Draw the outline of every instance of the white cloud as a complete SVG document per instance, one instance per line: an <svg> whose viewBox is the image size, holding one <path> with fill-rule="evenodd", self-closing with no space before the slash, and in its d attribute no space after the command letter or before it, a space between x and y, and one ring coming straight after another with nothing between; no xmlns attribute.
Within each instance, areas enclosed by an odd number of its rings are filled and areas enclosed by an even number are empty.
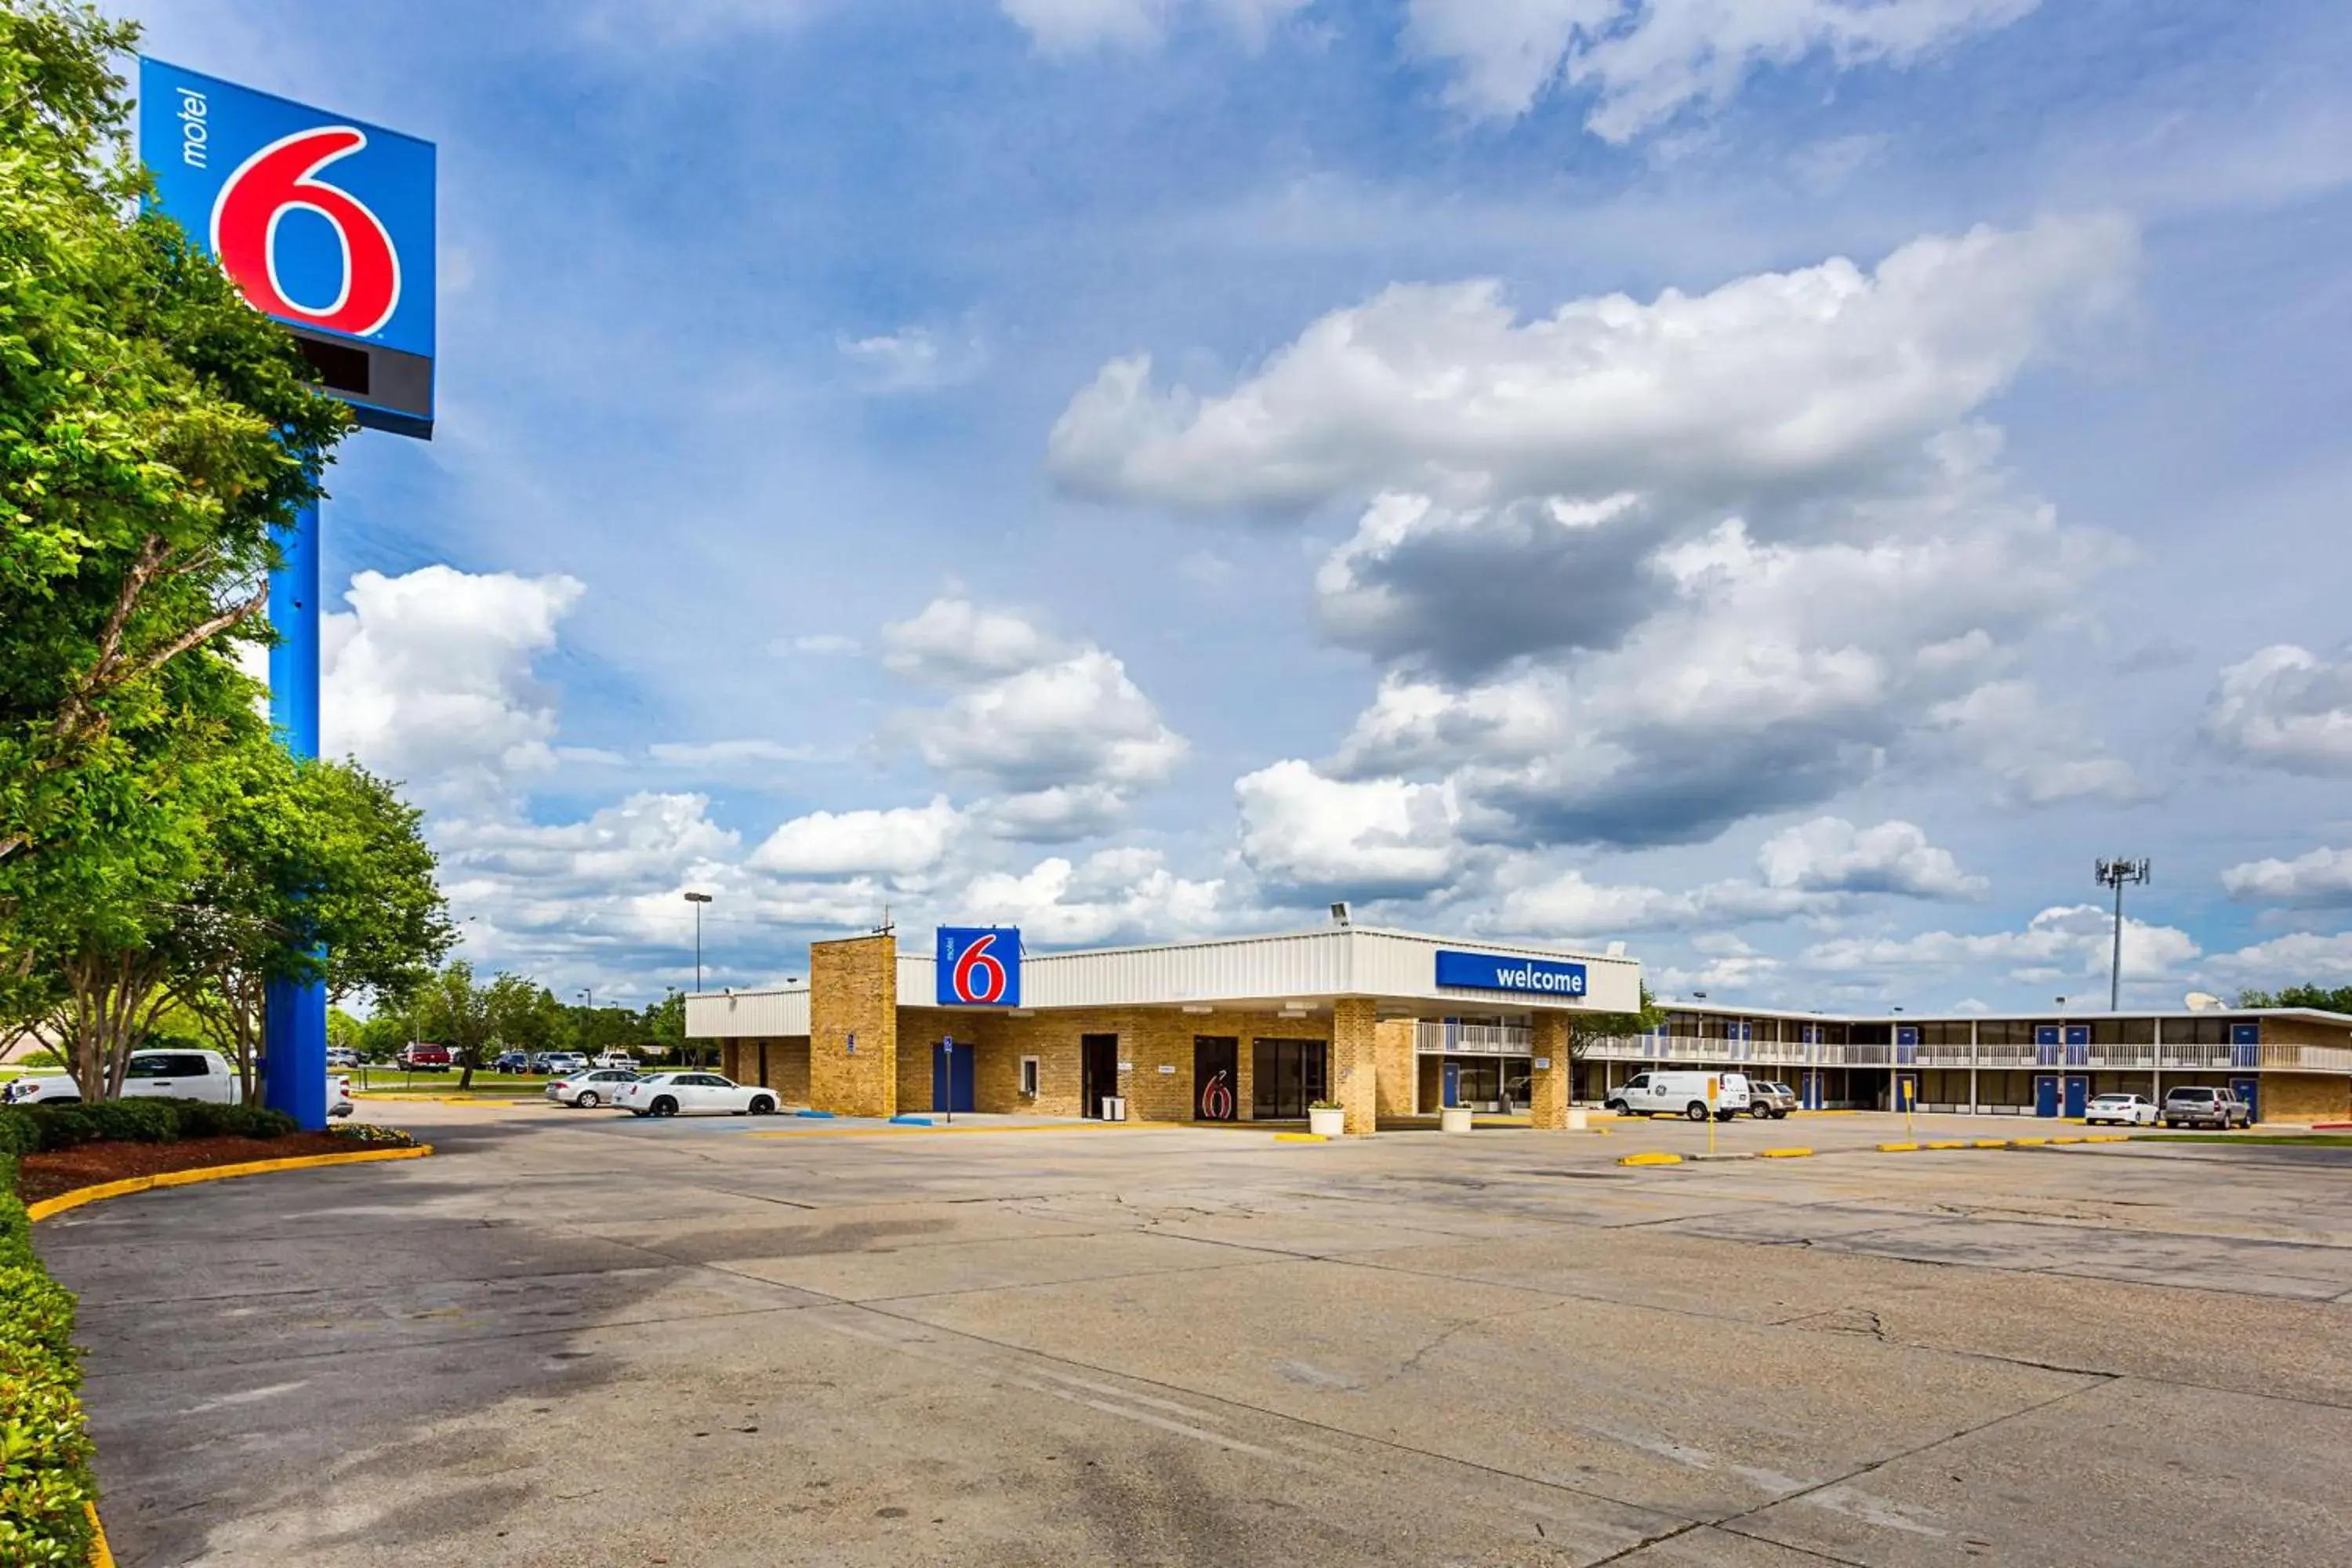
<svg viewBox="0 0 2352 1568"><path fill-rule="evenodd" d="M373 768L403 781L419 800L509 799L520 779L554 767L555 696L534 678L533 660L555 647L559 625L585 590L568 575L528 578L508 574L478 574L437 563L395 577L369 570L354 574L346 596L352 610L327 614L322 629L323 742L329 755L353 754Z"/></svg>
<svg viewBox="0 0 2352 1568"><path fill-rule="evenodd" d="M1098 852L1079 862L1058 857L1041 861L1026 874L990 873L975 878L964 888L955 918L1021 925L1024 940L1056 945L1095 944L1117 941L1163 940L1232 931L1236 913L1225 908L1223 880L1191 880L1171 874L1157 850L1117 847Z"/></svg>
<svg viewBox="0 0 2352 1568"><path fill-rule="evenodd" d="M852 656L862 652L862 646L856 638L838 634L806 634L774 639L768 645L768 652L779 655L797 654L819 657Z"/></svg>
<svg viewBox="0 0 2352 1568"><path fill-rule="evenodd" d="M2084 800L2118 805L2138 804L2156 798L2161 792L2124 760L2106 755L2103 744L2079 713L2050 705L2032 682L2013 679L1991 681L1930 710L1926 727L1939 733L1937 742L1922 748L1924 762L1937 770L1972 769L1992 778L1997 804L2018 809L2035 809Z"/></svg>
<svg viewBox="0 0 2352 1568"><path fill-rule="evenodd" d="M857 874L911 876L931 870L940 864L965 819L942 795L923 807L813 813L783 823L751 854L751 868L784 876L833 877Z"/></svg>
<svg viewBox="0 0 2352 1568"><path fill-rule="evenodd" d="M2325 934L2298 931L2224 953L2212 954L2208 967L2220 984L2269 990L2302 984L2352 983L2352 932Z"/></svg>
<svg viewBox="0 0 2352 1568"><path fill-rule="evenodd" d="M976 334L965 333L946 340L929 327L910 326L893 332L839 342L839 351L855 365L866 388L877 393L908 393L932 391L971 381L987 365L986 346Z"/></svg>
<svg viewBox="0 0 2352 1568"><path fill-rule="evenodd" d="M885 666L902 675L954 689L954 694L940 708L898 715L888 732L912 745L930 767L1002 793L988 807L994 832L1004 837L1050 842L1091 836L1112 827L1136 793L1167 782L1189 752L1189 743L1168 726L1117 657L1091 644L1066 645L1014 613L982 609L966 600L943 596L911 620L885 627Z"/></svg>
<svg viewBox="0 0 2352 1568"><path fill-rule="evenodd" d="M2352 850L2320 847L2290 860L2269 858L2234 865L2222 870L2220 879L2231 898L2242 901L2311 907L2352 907Z"/></svg>
<svg viewBox="0 0 2352 1568"><path fill-rule="evenodd" d="M1958 968L1994 964L2009 965L2011 977L2021 981L2106 974L2112 959L2112 913L2094 904L2050 908L2034 916L2023 930L1974 934L1932 931L1904 938L1839 938L1806 948L1800 962L1819 972L1863 973L1926 967ZM2126 919L2122 973L2126 980L2155 980L2172 974L2200 955L2200 946L2183 930Z"/></svg>
<svg viewBox="0 0 2352 1568"><path fill-rule="evenodd" d="M1464 868L1467 852L1458 835L1460 814L1450 784L1410 784L1398 781L1343 782L1324 777L1304 761L1283 761L1239 779L1235 784L1242 818L1242 853L1249 864L1269 883L1364 899L1420 896L1450 884Z"/></svg>
<svg viewBox="0 0 2352 1568"><path fill-rule="evenodd" d="M667 766L688 768L722 768L750 763L779 764L807 760L811 750L761 738L739 738L714 742L690 743L657 742L648 746L648 755L656 762Z"/></svg>
<svg viewBox="0 0 2352 1568"><path fill-rule="evenodd" d="M446 820L435 833L444 859L444 877L455 897L482 893L484 879L497 883L500 895L520 893L552 900L649 883L670 896L691 872L730 860L740 847L740 836L709 820L709 796L698 794L637 793L580 821L545 825L510 819L459 818Z"/></svg>
<svg viewBox="0 0 2352 1568"><path fill-rule="evenodd" d="M884 668L907 678L943 685L966 683L1030 669L1061 655L1060 645L1023 616L1008 611L986 611L965 598L944 596L933 600L911 620L887 625L882 631Z"/></svg>
<svg viewBox="0 0 2352 1568"><path fill-rule="evenodd" d="M1766 883L1771 887L1846 892L1899 894L1926 899L1969 899L1981 896L1990 886L1984 878L1965 873L1949 851L1931 845L1923 830L1909 822L1889 821L1866 828L1839 817L1822 816L1772 835L1759 849L1759 863Z"/></svg>
<svg viewBox="0 0 2352 1568"><path fill-rule="evenodd" d="M2034 8L2036 0L1410 0L1407 43L1417 53L1454 66L1454 99L1475 113L1506 118L1526 112L1538 97L1560 82L1590 89L1593 100L1585 124L1596 135L1620 143L1654 128L1693 104L1720 106L1759 67L1792 65L1818 53L1843 70L1872 63L1907 66L1972 36L2006 26Z"/></svg>
<svg viewBox="0 0 2352 1568"><path fill-rule="evenodd" d="M2209 744L2242 763L2304 774L2331 776L2352 774L2352 657L2320 658L2299 647L2275 644L2223 670L2203 716L2202 732Z"/></svg>
<svg viewBox="0 0 2352 1568"><path fill-rule="evenodd" d="M1140 51L1159 45L1180 17L1202 10L1235 30L1250 47L1258 47L1277 22L1309 5L1312 0L999 0L1006 16L1028 32L1040 52L1062 55L1108 48Z"/></svg>
<svg viewBox="0 0 2352 1568"><path fill-rule="evenodd" d="M1498 903L1493 923L1504 932L1597 940L1637 931L1662 931L1779 919L1832 909L1841 901L1835 894L1792 887L1771 887L1738 879L1723 880L1680 892L1638 884L1595 884L1580 871L1570 870L1543 880L1509 887Z"/></svg>
<svg viewBox="0 0 2352 1568"><path fill-rule="evenodd" d="M1576 300L1523 323L1493 281L1391 287L1366 304L1327 314L1233 390L1214 396L1154 383L1150 355L1112 362L1065 409L1048 441L1049 469L1072 492L1210 510L1307 507L1389 487L1471 503L1551 494L1593 501L1631 490L1702 499L1915 463L1926 437L1950 426L2009 382L2057 321L2106 300L2130 268L2137 244L2129 225L2111 217L2051 218L2024 230L1916 239L1868 271L1842 258L1800 270L1744 278L1696 297L1670 289L1645 304L1620 295Z"/></svg>

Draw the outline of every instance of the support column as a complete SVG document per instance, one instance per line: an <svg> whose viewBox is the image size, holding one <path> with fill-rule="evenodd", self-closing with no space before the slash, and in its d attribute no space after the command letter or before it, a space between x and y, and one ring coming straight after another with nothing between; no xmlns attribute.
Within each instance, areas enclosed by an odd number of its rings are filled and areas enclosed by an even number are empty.
<svg viewBox="0 0 2352 1568"><path fill-rule="evenodd" d="M1379 1051L1376 1005L1368 997L1340 997L1334 1002L1331 1049L1332 1096L1345 1110L1345 1131L1351 1136L1369 1136L1376 1131L1379 1106Z"/></svg>
<svg viewBox="0 0 2352 1568"><path fill-rule="evenodd" d="M879 934L862 938L811 944L810 996L811 1024L809 1098L812 1107L843 1115L887 1119L898 1112L897 962L895 935Z"/></svg>
<svg viewBox="0 0 2352 1568"><path fill-rule="evenodd" d="M268 652L271 721L288 750L297 760L314 760L320 755L320 510L314 500L301 507L292 527L279 535L283 563L270 577L268 616L278 640ZM327 995L323 977L326 952L314 949L317 971L308 977L270 979L265 992L261 1097L267 1107L290 1114L301 1128L314 1131L326 1126Z"/></svg>
<svg viewBox="0 0 2352 1568"><path fill-rule="evenodd" d="M1565 1130L1569 1123L1572 1074L1569 1017L1562 1012L1545 1010L1531 1014L1529 1031L1531 1050L1530 1105L1531 1125L1538 1130Z"/></svg>

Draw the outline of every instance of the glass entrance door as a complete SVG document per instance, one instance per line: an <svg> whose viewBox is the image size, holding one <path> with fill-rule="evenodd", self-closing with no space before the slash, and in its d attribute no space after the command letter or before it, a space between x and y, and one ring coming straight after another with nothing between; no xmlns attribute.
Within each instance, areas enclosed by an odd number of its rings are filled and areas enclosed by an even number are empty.
<svg viewBox="0 0 2352 1568"><path fill-rule="evenodd" d="M1234 1037L1196 1037L1194 1060L1195 1117L1207 1121L1232 1121L1238 1119L1238 1039Z"/></svg>
<svg viewBox="0 0 2352 1568"><path fill-rule="evenodd" d="M1254 1041L1253 1116L1258 1120L1304 1120L1311 1103L1327 1098L1328 1044L1322 1040L1257 1039Z"/></svg>

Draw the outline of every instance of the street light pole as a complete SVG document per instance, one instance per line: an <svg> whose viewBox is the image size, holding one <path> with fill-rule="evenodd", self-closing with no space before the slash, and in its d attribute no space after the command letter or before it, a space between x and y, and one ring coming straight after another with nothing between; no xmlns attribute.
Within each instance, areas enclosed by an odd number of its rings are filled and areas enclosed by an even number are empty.
<svg viewBox="0 0 2352 1568"><path fill-rule="evenodd" d="M702 907L714 901L711 894L688 890L683 896L685 900L695 906L696 932L695 944L695 990L698 995L702 990L702 956L701 926Z"/></svg>
<svg viewBox="0 0 2352 1568"><path fill-rule="evenodd" d="M2124 889L2128 884L2145 884L2149 880L2151 863L2146 858L2136 861L2102 859L2096 862L2096 879L2100 885L2113 887L2115 894L2114 930L2111 971L2111 1012L2120 1012L2120 975L2121 948L2124 926Z"/></svg>

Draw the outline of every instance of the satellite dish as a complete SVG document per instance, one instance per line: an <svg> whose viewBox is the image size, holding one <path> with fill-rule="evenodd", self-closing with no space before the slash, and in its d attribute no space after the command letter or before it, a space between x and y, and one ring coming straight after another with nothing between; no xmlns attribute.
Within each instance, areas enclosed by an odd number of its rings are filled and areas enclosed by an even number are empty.
<svg viewBox="0 0 2352 1568"><path fill-rule="evenodd" d="M2203 992L2189 992L2185 998L2185 1004L2188 1009L2193 1012L2200 1012L2223 1007L2223 1003L2220 997Z"/></svg>

